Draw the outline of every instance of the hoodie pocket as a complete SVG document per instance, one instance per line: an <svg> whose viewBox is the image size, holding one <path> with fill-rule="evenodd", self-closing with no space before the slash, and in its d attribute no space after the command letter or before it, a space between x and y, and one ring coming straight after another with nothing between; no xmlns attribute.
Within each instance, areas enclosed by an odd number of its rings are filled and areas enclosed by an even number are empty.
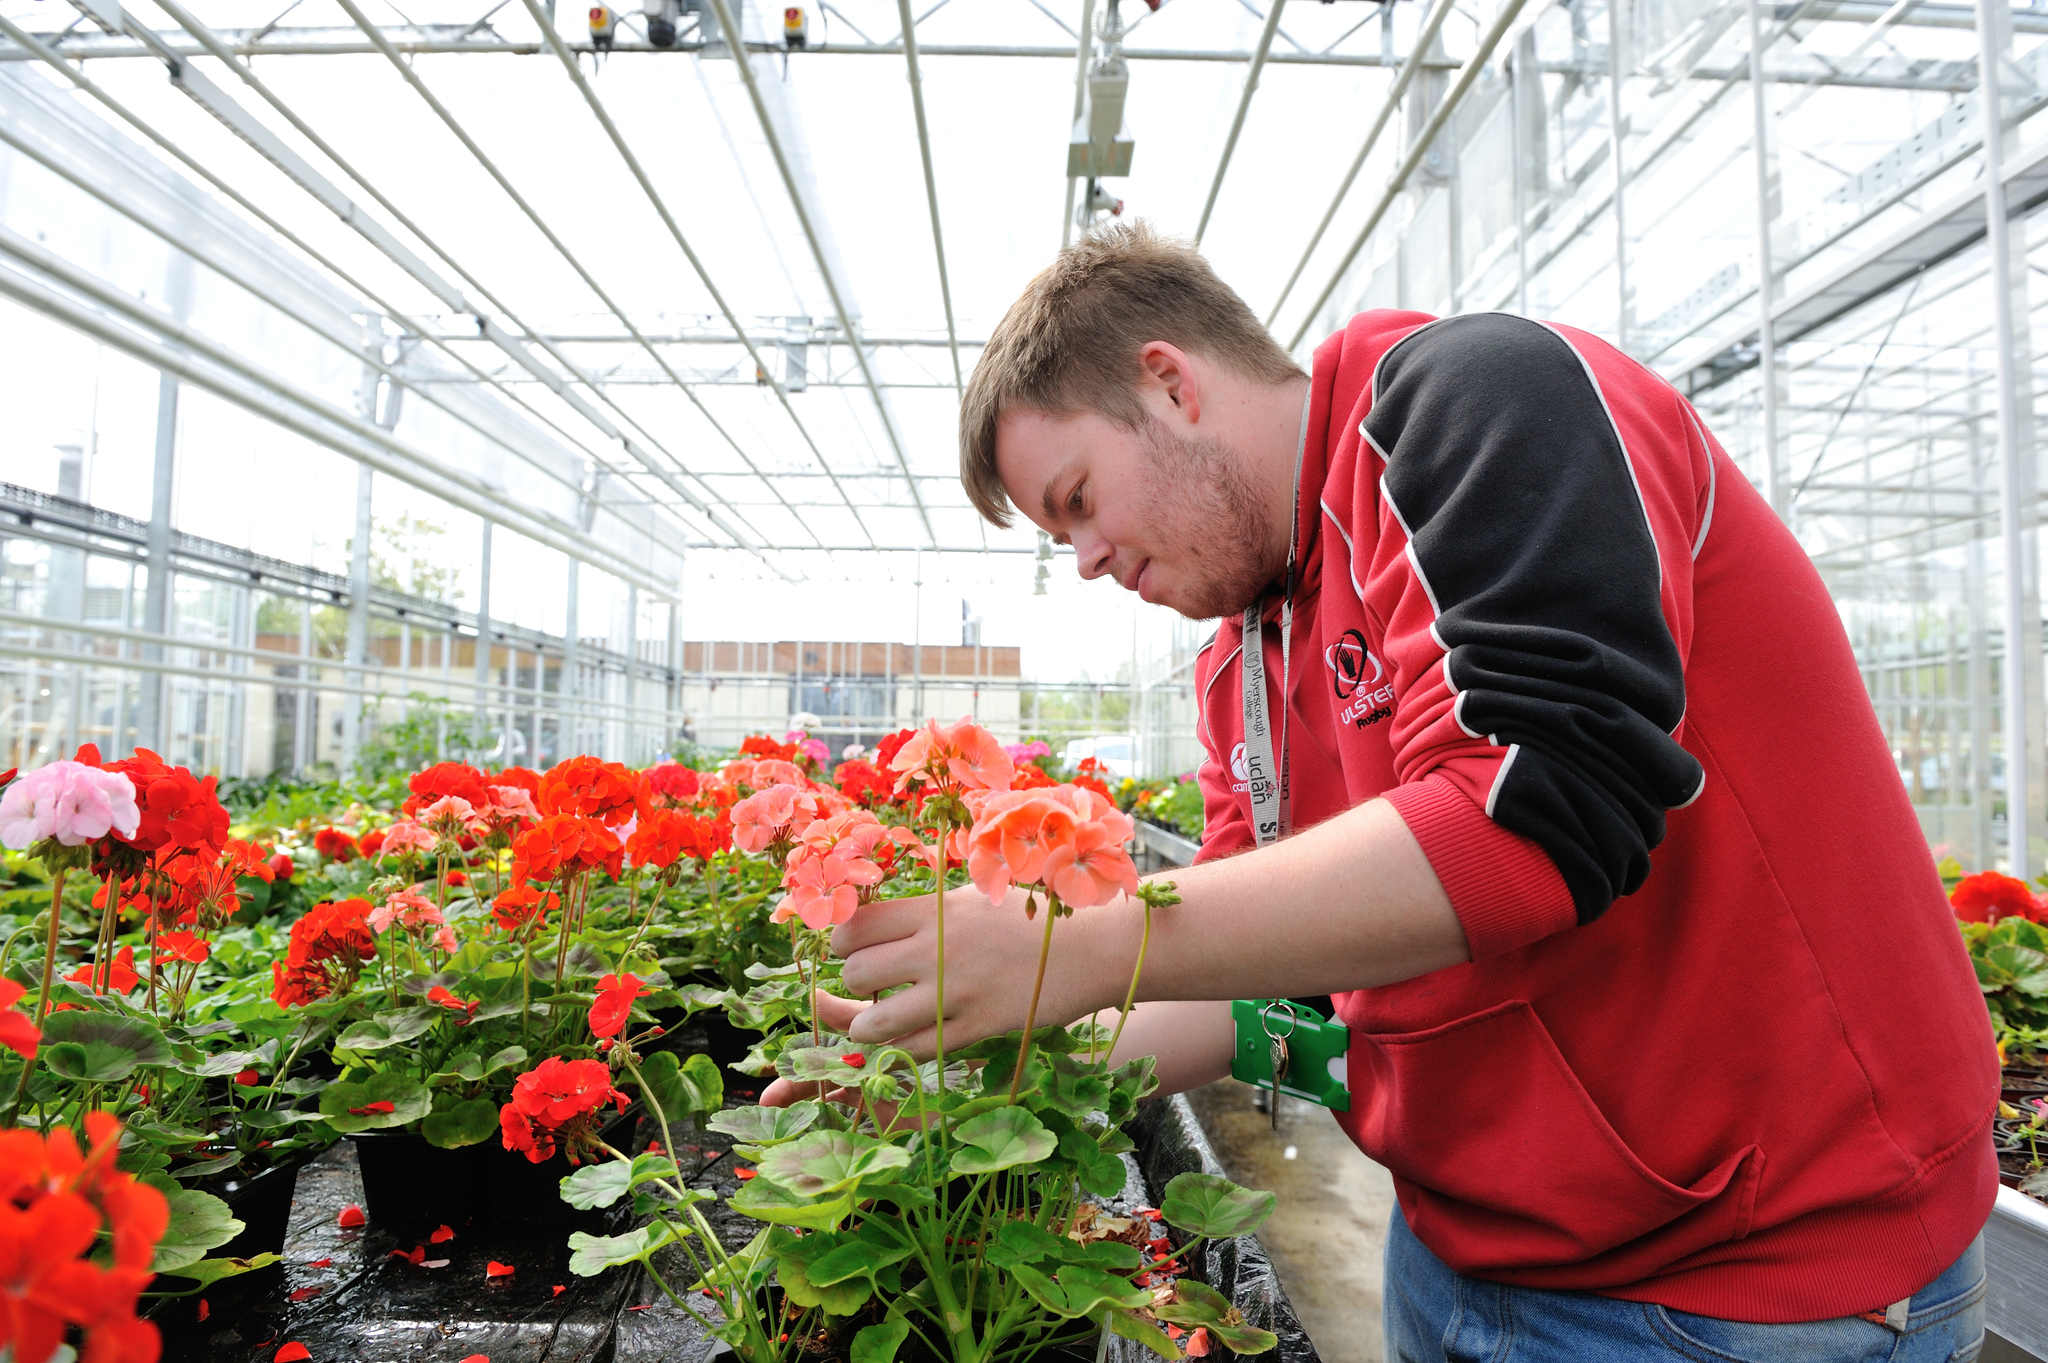
<svg viewBox="0 0 2048 1363"><path fill-rule="evenodd" d="M1362 1149L1412 1186L1400 1190L1412 1230L1453 1269L1470 1274L1578 1265L1610 1256L1618 1273L1650 1272L1688 1253L1745 1235L1763 1155L1754 1144L1735 1152L1686 1187L1673 1183L1645 1165L1602 1115L1527 1001L1513 1000L1443 1026L1410 1033L1353 1032L1350 1066L1353 1108L1342 1120Z"/></svg>

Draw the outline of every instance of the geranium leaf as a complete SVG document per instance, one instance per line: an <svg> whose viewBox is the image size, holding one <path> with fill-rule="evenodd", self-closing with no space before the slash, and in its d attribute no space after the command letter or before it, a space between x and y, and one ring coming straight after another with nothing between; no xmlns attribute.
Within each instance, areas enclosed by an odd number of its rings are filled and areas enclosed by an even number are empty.
<svg viewBox="0 0 2048 1363"><path fill-rule="evenodd" d="M1266 1353L1277 1346L1277 1335L1269 1331L1245 1325L1211 1325L1207 1327L1211 1336L1235 1353L1242 1355L1254 1355Z"/></svg>
<svg viewBox="0 0 2048 1363"><path fill-rule="evenodd" d="M459 1103L444 1111L434 1112L426 1116L420 1132L429 1144L446 1150L480 1144L500 1131L499 1106L490 1099L480 1097Z"/></svg>
<svg viewBox="0 0 2048 1363"><path fill-rule="evenodd" d="M435 1020L433 1012L425 1007L389 1010L351 1025L340 1033L335 1043L339 1047L360 1053L384 1048L413 1039L425 1032Z"/></svg>
<svg viewBox="0 0 2048 1363"><path fill-rule="evenodd" d="M892 1363L898 1350L909 1334L909 1323L901 1317L892 1317L880 1323L864 1327L856 1333L849 1350L849 1363Z"/></svg>
<svg viewBox="0 0 2048 1363"><path fill-rule="evenodd" d="M1230 1301L1210 1285L1189 1279L1181 1279L1175 1283L1176 1301L1153 1307L1154 1313L1159 1319L1182 1325L1212 1325L1224 1319L1231 1309Z"/></svg>
<svg viewBox="0 0 2048 1363"><path fill-rule="evenodd" d="M906 1259L914 1252L914 1246L906 1234L896 1228L892 1218L869 1215L858 1231L841 1237L840 1243L808 1257L807 1274L815 1285L828 1286L858 1275L873 1279L875 1271Z"/></svg>
<svg viewBox="0 0 2048 1363"><path fill-rule="evenodd" d="M449 1067L429 1076L426 1082L433 1087L451 1087L462 1084L471 1084L480 1082L484 1076L481 1058L474 1052L464 1052L452 1058Z"/></svg>
<svg viewBox="0 0 2048 1363"><path fill-rule="evenodd" d="M953 1134L964 1144L953 1156L951 1167L956 1175L978 1175L1041 1161L1053 1154L1057 1145L1056 1139L1036 1117L1022 1108L1008 1107L985 1113L960 1125Z"/></svg>
<svg viewBox="0 0 2048 1363"><path fill-rule="evenodd" d="M1128 1273L1139 1268L1143 1256L1133 1247L1120 1242L1104 1240L1081 1248L1077 1261L1088 1266L1112 1272Z"/></svg>
<svg viewBox="0 0 2048 1363"><path fill-rule="evenodd" d="M1176 1344L1156 1325L1129 1311L1111 1309L1105 1313L1104 1322L1112 1333L1135 1342L1170 1360L1179 1360L1185 1357Z"/></svg>
<svg viewBox="0 0 2048 1363"><path fill-rule="evenodd" d="M852 1213L852 1200L845 1196L823 1199L798 1196L763 1176L752 1180L727 1202L729 1206L748 1217L773 1224L822 1229L835 1225Z"/></svg>
<svg viewBox="0 0 2048 1363"><path fill-rule="evenodd" d="M642 1153L631 1161L611 1160L583 1166L561 1181L561 1197L572 1206L585 1210L611 1205L628 1192L647 1182L677 1177L676 1167L666 1156ZM684 1189L687 1202L715 1201L714 1195L692 1189ZM665 1205L675 1205L672 1200Z"/></svg>
<svg viewBox="0 0 2048 1363"><path fill-rule="evenodd" d="M1017 1265L1060 1261L1068 1242L1031 1222L1019 1220L1006 1222L986 1250L987 1262L998 1267L1012 1267Z"/></svg>
<svg viewBox="0 0 2048 1363"><path fill-rule="evenodd" d="M1179 1174L1168 1183L1159 1208L1166 1221L1176 1228L1217 1240L1253 1233L1270 1216L1278 1201L1275 1193L1249 1191L1221 1177L1192 1172Z"/></svg>
<svg viewBox="0 0 2048 1363"><path fill-rule="evenodd" d="M182 1189L167 1196L170 1209L170 1221L157 1246L151 1268L159 1273L195 1264L204 1258L206 1251L232 1241L244 1228L244 1223L234 1217L226 1203L218 1197L198 1190Z"/></svg>
<svg viewBox="0 0 2048 1363"><path fill-rule="evenodd" d="M364 1082L331 1083L320 1095L319 1108L322 1120L339 1132L401 1127L426 1116L431 1111L432 1093L425 1085L395 1070L372 1075ZM384 1102L392 1105L390 1112L382 1109Z"/></svg>
<svg viewBox="0 0 2048 1363"><path fill-rule="evenodd" d="M155 1026L141 1019L84 1009L53 1013L45 1021L42 1034L44 1060L50 1070L61 1077L83 1082L108 1083L125 1078L140 1066L172 1065L176 1058L167 1040Z"/></svg>
<svg viewBox="0 0 2048 1363"><path fill-rule="evenodd" d="M1042 1272L1028 1265L1018 1264L1010 1269L1011 1274L1033 1299L1046 1309L1062 1317L1070 1318L1077 1313L1068 1311L1066 1294L1060 1286Z"/></svg>
<svg viewBox="0 0 2048 1363"><path fill-rule="evenodd" d="M804 1100L782 1108L771 1108L756 1106L738 1107L717 1112L706 1124L709 1130L728 1135L743 1143L763 1146L781 1143L794 1138L812 1125L819 1117L820 1105L813 1100Z"/></svg>
<svg viewBox="0 0 2048 1363"><path fill-rule="evenodd" d="M503 1069L515 1068L524 1064L528 1058L528 1051L522 1045L514 1044L505 1047L489 1057L483 1064L483 1072L484 1078Z"/></svg>
<svg viewBox="0 0 2048 1363"><path fill-rule="evenodd" d="M672 1052L662 1051L646 1057L640 1064L641 1084L644 1096L650 1097L668 1122L676 1123L689 1113L716 1111L723 1105L722 1077L715 1062L701 1054L694 1054L684 1063Z"/></svg>
<svg viewBox="0 0 2048 1363"><path fill-rule="evenodd" d="M766 1152L757 1165L762 1176L801 1196L814 1196L852 1188L864 1178L884 1170L908 1167L910 1154L900 1147L844 1131L815 1131Z"/></svg>
<svg viewBox="0 0 2048 1363"><path fill-rule="evenodd" d="M1105 1110L1111 1100L1112 1086L1101 1064L1093 1065L1069 1055L1053 1054L1046 1057L1050 1075L1039 1084L1038 1100L1078 1120L1093 1112Z"/></svg>
<svg viewBox="0 0 2048 1363"><path fill-rule="evenodd" d="M1101 1270L1084 1266L1069 1265L1059 1270L1058 1281L1066 1295L1068 1305L1067 1314L1074 1316L1092 1315L1104 1305L1129 1309L1150 1305L1153 1295L1150 1291L1135 1287L1128 1281Z"/></svg>
<svg viewBox="0 0 2048 1363"><path fill-rule="evenodd" d="M1077 1129L1070 1129L1060 1134L1058 1144L1059 1154L1075 1163L1077 1179L1084 1191L1103 1197L1113 1197L1124 1190L1126 1173L1122 1160L1104 1152L1092 1137Z"/></svg>
<svg viewBox="0 0 2048 1363"><path fill-rule="evenodd" d="M813 1257L823 1258L852 1241L853 1236L830 1232L818 1232L799 1238L785 1232L770 1237L769 1248L777 1257L777 1277L789 1299L798 1306L822 1308L831 1315L850 1316L873 1294L872 1278L851 1275L828 1284L815 1281L810 1272Z"/></svg>
<svg viewBox="0 0 2048 1363"><path fill-rule="evenodd" d="M234 1258L202 1259L179 1267L169 1276L196 1281L200 1290L220 1280L255 1271L281 1262L281 1255L265 1252L249 1258Z"/></svg>
<svg viewBox="0 0 2048 1363"><path fill-rule="evenodd" d="M784 1050L776 1060L777 1073L783 1077L803 1082L829 1082L837 1086L850 1086L853 1081L863 1077L870 1062L867 1054L858 1047L850 1045L842 1047L800 1047Z"/></svg>
<svg viewBox="0 0 2048 1363"><path fill-rule="evenodd" d="M657 1220L647 1225L617 1236L594 1236L584 1232L574 1232L569 1236L568 1245L572 1252L569 1265L570 1271L580 1276L594 1276L607 1268L641 1260L678 1237L669 1222Z"/></svg>

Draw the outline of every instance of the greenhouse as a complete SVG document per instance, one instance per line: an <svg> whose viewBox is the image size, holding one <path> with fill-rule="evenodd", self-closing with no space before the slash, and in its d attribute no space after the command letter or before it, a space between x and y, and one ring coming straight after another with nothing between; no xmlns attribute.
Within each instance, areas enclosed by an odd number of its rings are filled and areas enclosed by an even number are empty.
<svg viewBox="0 0 2048 1363"><path fill-rule="evenodd" d="M0 1360L512 1363L1136 1363L1140 1359L1971 1358L2048 1360L2048 712L2033 280L2048 272L2048 5L1998 0L719 0L0 0L0 1173Z"/></svg>

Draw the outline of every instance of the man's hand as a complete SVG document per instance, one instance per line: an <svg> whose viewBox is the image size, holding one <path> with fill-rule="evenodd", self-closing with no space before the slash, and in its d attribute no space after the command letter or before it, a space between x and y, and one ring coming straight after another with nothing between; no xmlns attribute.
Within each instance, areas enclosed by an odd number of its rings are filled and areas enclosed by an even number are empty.
<svg viewBox="0 0 2048 1363"><path fill-rule="evenodd" d="M1036 918L1025 917L1026 893L1015 889L998 905L969 886L946 894L945 1041L949 1051L1022 1027L1030 1003L1048 911L1041 895ZM909 986L846 1018L846 1033L859 1043L893 1042L925 1061L935 1054L934 1020L938 996L936 900L928 896L870 903L834 930L832 949L845 960L841 980L849 995L871 995L900 986ZM1116 960L1135 961L1137 938L1133 936L1126 951L1104 957L1101 928L1119 923L1095 910L1082 910L1056 924L1037 1018L1040 1025L1064 1024L1121 1001L1128 973L1111 978L1103 966Z"/></svg>

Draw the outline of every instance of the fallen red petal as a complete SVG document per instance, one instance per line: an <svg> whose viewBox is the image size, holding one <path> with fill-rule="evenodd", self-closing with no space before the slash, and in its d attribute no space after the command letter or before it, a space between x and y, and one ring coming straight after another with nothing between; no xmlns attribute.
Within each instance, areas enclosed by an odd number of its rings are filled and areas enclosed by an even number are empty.
<svg viewBox="0 0 2048 1363"><path fill-rule="evenodd" d="M332 1266L332 1258L323 1258L318 1260L310 1261L303 1266L308 1268L322 1268Z"/></svg>
<svg viewBox="0 0 2048 1363"><path fill-rule="evenodd" d="M289 1295L289 1300L296 1302L304 1301L320 1294L325 1289L320 1286L309 1286L292 1291Z"/></svg>
<svg viewBox="0 0 2048 1363"><path fill-rule="evenodd" d="M495 1260L490 1260L487 1265L487 1277L494 1277L511 1276L515 1271L515 1267Z"/></svg>
<svg viewBox="0 0 2048 1363"><path fill-rule="evenodd" d="M736 1177L742 1180L747 1180L756 1176L757 1171L753 1169L744 1168L740 1168L735 1170Z"/></svg>
<svg viewBox="0 0 2048 1363"><path fill-rule="evenodd" d="M437 1244L455 1238L455 1232L448 1226L444 1224L433 1231L429 1238L429 1242Z"/></svg>
<svg viewBox="0 0 2048 1363"><path fill-rule="evenodd" d="M310 1350L302 1343L290 1342L279 1348L274 1356L273 1363L296 1363L300 1360L307 1360L311 1358Z"/></svg>
<svg viewBox="0 0 2048 1363"><path fill-rule="evenodd" d="M479 1354L473 1354L462 1359L459 1363L490 1363L490 1359L487 1355Z"/></svg>
<svg viewBox="0 0 2048 1363"><path fill-rule="evenodd" d="M556 1285L552 1287L552 1295L559 1296L566 1290L564 1286L560 1285Z"/></svg>
<svg viewBox="0 0 2048 1363"><path fill-rule="evenodd" d="M337 1218L337 1224L343 1228L352 1228L361 1227L367 1224L367 1218L361 1206L353 1203L343 1207Z"/></svg>
<svg viewBox="0 0 2048 1363"><path fill-rule="evenodd" d="M651 1309L652 1303L647 1304L631 1305L625 1309L635 1311L642 1311Z"/></svg>
<svg viewBox="0 0 2048 1363"><path fill-rule="evenodd" d="M202 1297L197 1304L195 1320L204 1321L210 1316L210 1307L208 1301Z"/></svg>

